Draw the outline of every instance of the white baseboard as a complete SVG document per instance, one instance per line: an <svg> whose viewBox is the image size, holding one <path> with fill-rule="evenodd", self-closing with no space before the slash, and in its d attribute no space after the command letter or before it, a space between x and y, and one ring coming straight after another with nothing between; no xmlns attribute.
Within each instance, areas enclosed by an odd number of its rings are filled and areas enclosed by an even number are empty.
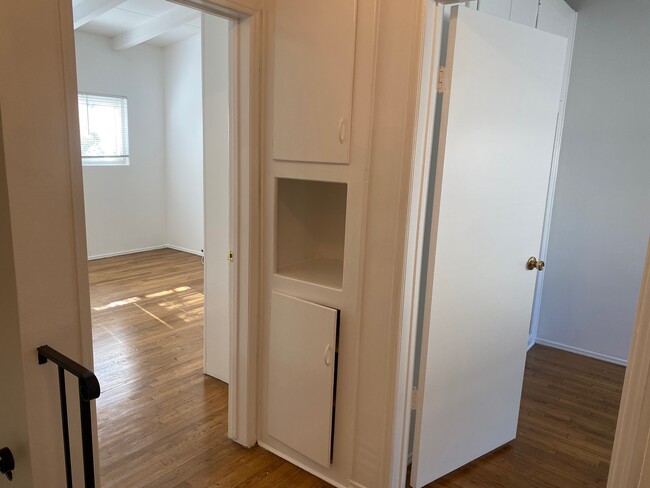
<svg viewBox="0 0 650 488"><path fill-rule="evenodd" d="M154 246L129 250L110 253L95 255L87 257L89 261L125 255L138 253L150 251L163 249L169 247L166 245L158 245Z"/></svg>
<svg viewBox="0 0 650 488"><path fill-rule="evenodd" d="M178 246L172 244L168 244L164 247L175 250L192 254L200 256L203 256L203 252L199 250L199 251Z"/></svg>
<svg viewBox="0 0 650 488"><path fill-rule="evenodd" d="M327 477L313 469L298 461L297 461L284 453L274 448L273 448L262 442L258 441L258 445L264 449L269 451L283 459L287 461L334 486L338 488L348 488L346 486ZM350 484L350 486L362 486L355 483L354 484Z"/></svg>
<svg viewBox="0 0 650 488"><path fill-rule="evenodd" d="M538 344L574 353L584 356L623 366L627 366L627 360L610 356L563 344L543 339L537 338L535 342Z"/></svg>
<svg viewBox="0 0 650 488"><path fill-rule="evenodd" d="M348 488L368 488L364 485L362 485L353 481L349 480L351 481L348 481Z"/></svg>
<svg viewBox="0 0 650 488"><path fill-rule="evenodd" d="M529 335L527 350L529 351L536 343L536 339L533 334Z"/></svg>
<svg viewBox="0 0 650 488"><path fill-rule="evenodd" d="M196 255L203 256L203 253L200 251L193 250L169 244L163 244L165 245L160 245L123 251L90 256L88 258L89 261L132 254L163 249L171 249Z"/></svg>

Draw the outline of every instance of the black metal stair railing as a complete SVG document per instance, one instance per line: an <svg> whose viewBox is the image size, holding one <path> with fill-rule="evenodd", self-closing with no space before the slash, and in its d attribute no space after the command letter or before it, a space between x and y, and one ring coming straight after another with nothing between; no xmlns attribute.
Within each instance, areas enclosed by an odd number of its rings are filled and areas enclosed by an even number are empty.
<svg viewBox="0 0 650 488"><path fill-rule="evenodd" d="M67 401L65 383L65 375L66 371L78 378L78 383L81 425L82 446L85 488L95 488L95 482L93 447L90 401L100 397L100 385L94 373L47 345L37 348L39 364L44 364L49 360L58 366L58 372L63 433L67 487L72 488L72 471L70 449L70 440L68 424Z"/></svg>
<svg viewBox="0 0 650 488"><path fill-rule="evenodd" d="M8 480L11 481L13 480L13 471L15 468L15 463L12 451L8 447L4 447L0 449L0 474L5 475Z"/></svg>

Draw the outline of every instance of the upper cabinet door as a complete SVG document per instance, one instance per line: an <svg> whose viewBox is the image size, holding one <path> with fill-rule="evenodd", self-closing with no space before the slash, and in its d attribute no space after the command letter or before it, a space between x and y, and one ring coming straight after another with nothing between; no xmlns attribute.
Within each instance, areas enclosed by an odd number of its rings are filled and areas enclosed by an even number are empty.
<svg viewBox="0 0 650 488"><path fill-rule="evenodd" d="M275 0L273 64L273 159L279 160L347 164L349 159L355 41L356 11L356 0Z"/></svg>

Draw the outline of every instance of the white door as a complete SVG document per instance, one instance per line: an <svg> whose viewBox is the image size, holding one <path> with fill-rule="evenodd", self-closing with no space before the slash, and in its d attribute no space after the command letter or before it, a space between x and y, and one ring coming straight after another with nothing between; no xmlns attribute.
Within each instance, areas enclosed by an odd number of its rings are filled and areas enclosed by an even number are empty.
<svg viewBox="0 0 650 488"><path fill-rule="evenodd" d="M466 8L453 8L450 26L446 75L435 182L425 321L423 333L412 472L411 485L418 488L515 439L516 433L534 288L537 270L527 270L526 261L539 251L566 48L566 39Z"/></svg>
<svg viewBox="0 0 650 488"><path fill-rule="evenodd" d="M325 467L329 469L332 454L336 360L336 343L339 320L339 310L306 301L273 291L271 299L271 317L269 329L268 396L268 434Z"/></svg>
<svg viewBox="0 0 650 488"><path fill-rule="evenodd" d="M202 14L202 56L204 163L204 189L205 213L204 217L205 253L205 373L229 383L230 340L230 287L232 265L227 258L231 244L230 225L230 182L228 54L229 20L207 14Z"/></svg>
<svg viewBox="0 0 650 488"><path fill-rule="evenodd" d="M2 319L2 340L0 340L0 369L3 373L2 393L0 399L0 448L8 447L11 451L17 468L14 473L16 477L14 486L28 488L33 486L28 431L28 422L26 408L26 399L23 356L21 342L21 331L19 322L18 295L14 265L13 247L4 151L4 134L2 130L2 118L0 113L0 270L0 312ZM2 478L0 474L0 483L4 483Z"/></svg>

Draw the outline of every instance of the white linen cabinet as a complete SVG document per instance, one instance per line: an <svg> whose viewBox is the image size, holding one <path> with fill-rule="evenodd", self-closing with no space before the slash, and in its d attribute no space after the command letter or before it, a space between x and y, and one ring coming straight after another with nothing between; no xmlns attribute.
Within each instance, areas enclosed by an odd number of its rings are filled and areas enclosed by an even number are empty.
<svg viewBox="0 0 650 488"><path fill-rule="evenodd" d="M265 69L266 78L263 195L263 240L260 342L258 441L261 446L339 486L350 478L353 455L359 322L358 303L364 186L371 110L372 66L374 39L369 29L374 22L371 0L271 0L266 3Z"/></svg>

